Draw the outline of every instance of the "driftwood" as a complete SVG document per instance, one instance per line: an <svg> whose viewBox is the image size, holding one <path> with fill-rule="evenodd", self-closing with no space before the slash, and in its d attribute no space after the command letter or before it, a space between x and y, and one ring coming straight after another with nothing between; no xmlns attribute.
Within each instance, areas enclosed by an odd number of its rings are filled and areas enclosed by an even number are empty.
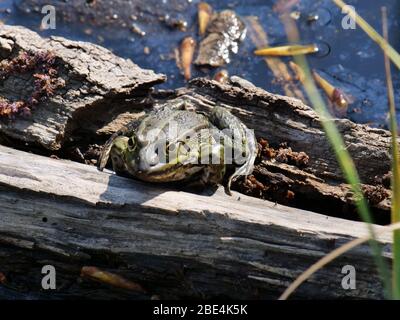
<svg viewBox="0 0 400 320"><path fill-rule="evenodd" d="M51 97L37 106L31 117L24 119L20 117L14 121L3 120L0 124L0 131L9 138L33 144L39 144L46 149L55 150L60 149L63 143L69 140L71 134L78 125L85 126L84 120L81 124L78 119L84 119L89 112L94 123L97 113L100 118L111 111L110 104L121 111L122 105L121 100L129 98L146 96L153 85L162 82L165 77L152 71L141 69L131 61L117 57L108 50L93 44L71 41L58 37L43 39L33 32L21 27L0 26L0 57L4 59L10 59L22 52L28 52L34 54L38 52L52 52L55 56L60 78L65 82L65 87L60 89ZM33 86L33 74L22 76L18 74L9 76L0 87L0 96L11 101L16 101L28 95Z"/></svg>
<svg viewBox="0 0 400 320"><path fill-rule="evenodd" d="M94 266L119 275L144 287L148 295L157 295L162 298L183 298L187 297L276 298L301 271L331 250L355 237L365 235L366 229L364 224L290 208L235 193L230 198L221 189L211 196L168 190L98 171L93 167L63 160L55 160L0 146L0 197L2 205L0 209L0 272L6 276L5 287L48 298L69 297L136 297L137 293L79 280L81 267ZM300 288L296 297L311 298L382 298L382 292L367 246L362 246L325 268ZM51 292L40 290L41 267L48 264L56 266L58 290ZM341 285L342 267L349 264L357 269L357 290L344 290ZM381 239L385 243L390 243L390 237Z"/></svg>

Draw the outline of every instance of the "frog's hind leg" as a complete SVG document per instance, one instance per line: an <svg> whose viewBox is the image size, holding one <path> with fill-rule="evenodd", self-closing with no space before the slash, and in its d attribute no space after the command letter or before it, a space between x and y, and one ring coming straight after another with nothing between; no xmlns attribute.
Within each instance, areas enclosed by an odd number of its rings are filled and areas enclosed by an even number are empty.
<svg viewBox="0 0 400 320"><path fill-rule="evenodd" d="M232 163L238 166L234 173L230 176L227 184L226 191L230 196L232 191L230 191L232 182L240 176L246 176L252 173L257 153L257 143L254 132L253 130L249 130L236 116L232 115L229 111L222 107L216 106L213 110L210 117L211 122L219 129L221 130L223 134L225 154L225 161L229 160L226 156L232 156Z"/></svg>

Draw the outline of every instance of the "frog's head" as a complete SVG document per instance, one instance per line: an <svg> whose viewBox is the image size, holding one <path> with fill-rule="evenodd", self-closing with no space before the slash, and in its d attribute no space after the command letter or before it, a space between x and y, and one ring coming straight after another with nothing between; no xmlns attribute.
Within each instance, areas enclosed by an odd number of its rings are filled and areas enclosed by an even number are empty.
<svg viewBox="0 0 400 320"><path fill-rule="evenodd" d="M193 172L189 168L198 163L198 158L199 154L198 149L198 145L189 140L181 140L173 139L167 140L159 137L158 139L153 139L141 147L139 151L133 156L126 157L127 161L132 161L131 167L134 164L138 170L134 174L144 180L155 181L165 181L180 180L190 176Z"/></svg>
<svg viewBox="0 0 400 320"><path fill-rule="evenodd" d="M132 134L131 136L120 136L115 139L112 144L110 152L110 156L113 166L114 172L127 172L133 175L140 169L139 156L139 148L136 135Z"/></svg>
<svg viewBox="0 0 400 320"><path fill-rule="evenodd" d="M139 150L136 137L137 136L133 135L129 137L125 136L119 136L113 137L104 145L99 161L99 169L103 170L107 163L110 157L112 162L113 168L116 173L122 173L127 172L133 174L138 170L138 166L137 162Z"/></svg>

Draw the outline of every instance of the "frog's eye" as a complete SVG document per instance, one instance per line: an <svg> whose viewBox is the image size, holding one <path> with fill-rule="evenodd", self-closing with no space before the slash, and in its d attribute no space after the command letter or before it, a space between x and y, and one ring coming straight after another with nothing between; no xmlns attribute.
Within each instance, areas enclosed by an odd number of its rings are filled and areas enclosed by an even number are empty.
<svg viewBox="0 0 400 320"><path fill-rule="evenodd" d="M128 147L129 151L134 151L136 148L136 142L134 137L130 137L128 141Z"/></svg>

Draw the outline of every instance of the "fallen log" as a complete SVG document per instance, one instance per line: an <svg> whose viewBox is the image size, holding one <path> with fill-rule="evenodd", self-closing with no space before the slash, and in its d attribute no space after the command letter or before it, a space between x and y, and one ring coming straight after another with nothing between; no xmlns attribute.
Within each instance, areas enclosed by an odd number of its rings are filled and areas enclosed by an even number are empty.
<svg viewBox="0 0 400 320"><path fill-rule="evenodd" d="M333 249L352 239L366 234L366 228L363 224L287 207L235 193L231 198L220 190L210 196L177 191L142 183L107 173L100 173L94 167L63 160L56 160L0 146L0 271L6 279L0 287L0 297L5 289L35 297L48 298L72 297L87 298L99 297L106 298L148 297L156 295L162 298L199 298L224 297L244 299L276 298L305 268ZM382 298L382 289L367 246L361 246L320 271L298 290L297 298ZM82 279L80 273L84 266L94 266L139 284L146 290L146 294L111 287L107 285ZM42 265L53 265L57 271L57 290L44 291L40 286ZM357 289L343 290L341 269L346 265L353 265L356 269ZM390 236L380 239L386 244L385 253L390 256Z"/></svg>
<svg viewBox="0 0 400 320"><path fill-rule="evenodd" d="M227 85L204 79L193 80L188 87L171 92L159 92L149 96L150 87L164 77L140 69L128 61L115 57L107 51L111 60L127 67L125 75L106 86L99 77L92 85L98 86L94 93L82 94L85 107L71 99L71 108L83 107L65 117L65 110L36 108L32 114L32 124L18 131L9 131L12 121L1 125L1 138L13 136L10 132L17 132L20 139L40 144L46 148L65 148L65 137L86 139L88 131L99 144L108 135L145 112L145 107L157 107L174 99L184 99L199 109L207 111L218 103L230 110L256 131L258 138L266 139L273 152L305 152L307 163L293 163L281 156L267 156L262 152L253 177L235 184L236 190L273 201L264 201L235 193L234 197L228 197L220 190L211 196L181 192L98 172L92 167L62 160L54 160L0 146L0 223L0 272L1 278L0 295L9 296L59 298L64 297L147 298L154 294L164 298L183 298L187 297L276 298L298 274L329 251L351 239L366 234L362 223L334 218L326 215L354 218L352 197L314 111L296 99L271 94L238 77L232 77ZM334 119L355 162L371 205L385 223L389 217L390 193L383 181L390 169L390 136L387 131L374 129L345 120ZM382 290L367 248L362 246L320 272L299 290L297 298L382 298ZM98 270L96 279L126 279L143 287L146 293L111 287L80 276L83 270ZM42 291L40 285L41 269L44 264L54 265L58 271L58 290L50 293ZM68 52L92 46L61 39L44 40L32 34L33 39L41 39L36 50L46 49L50 42L57 48L61 42ZM343 290L341 268L349 263L357 269L357 290ZM106 53L105 49L96 47L86 52L81 67L87 70L95 69L97 52ZM81 77L73 78L78 89L93 78L78 72ZM28 44L27 40L19 42L10 36L1 43L3 48L16 43ZM274 201L317 211L323 214L276 205ZM127 85L117 92L110 87L123 78ZM390 259L390 237L382 238ZM133 85L142 78L144 72L150 79L144 84ZM8 84L0 94L9 95L14 92ZM29 32L24 29L10 27L11 32ZM63 128L60 136L54 133L54 128ZM42 113L42 126L36 125ZM55 113L43 115L44 110ZM62 121L69 121L65 129Z"/></svg>
<svg viewBox="0 0 400 320"><path fill-rule="evenodd" d="M228 83L224 84L202 78L192 80L187 88L181 88L167 96L156 100L154 107L159 107L166 103L173 103L173 99L184 99L191 108L209 112L216 104L220 104L236 115L250 128L254 129L257 137L269 141L264 153L274 152L273 156L260 155L259 160L254 172L253 182L239 180L233 188L243 193L296 207L354 220L359 218L355 207L352 193L342 174L316 113L308 106L297 99L269 93L238 77L232 77ZM390 187L390 133L385 130L372 128L365 125L356 124L346 119L333 119L343 137L347 149L353 158L363 184L363 191L375 215L376 221L382 224L390 223L391 192ZM119 129L130 120L137 118L138 113L126 113L98 131L104 131L109 134ZM299 152L307 160L297 163L287 157L296 157Z"/></svg>
<svg viewBox="0 0 400 320"><path fill-rule="evenodd" d="M45 54L49 53L54 56L55 62L52 68L58 74L59 80L64 84L46 99L39 100L30 117L15 116L15 120L1 117L0 130L3 140L6 138L40 146L50 150L59 150L63 144L71 139L71 134L76 128L88 126L85 119L89 113L91 120L89 125L98 122L102 123L102 117L115 111L122 112L125 99L138 97L145 98L153 85L164 81L165 76L140 68L131 61L115 56L111 51L93 44L73 41L58 37L47 39L42 38L36 33L22 27L8 26L0 26L0 57L2 64L2 70L10 68L9 63L15 63L15 58L22 57L18 70L5 75L0 86L0 97L11 104L20 101L29 101L36 97L33 93L36 87L35 74L40 72L34 69L26 72L19 72L22 68L28 69L23 64L26 57ZM43 77L49 76L43 73Z"/></svg>

